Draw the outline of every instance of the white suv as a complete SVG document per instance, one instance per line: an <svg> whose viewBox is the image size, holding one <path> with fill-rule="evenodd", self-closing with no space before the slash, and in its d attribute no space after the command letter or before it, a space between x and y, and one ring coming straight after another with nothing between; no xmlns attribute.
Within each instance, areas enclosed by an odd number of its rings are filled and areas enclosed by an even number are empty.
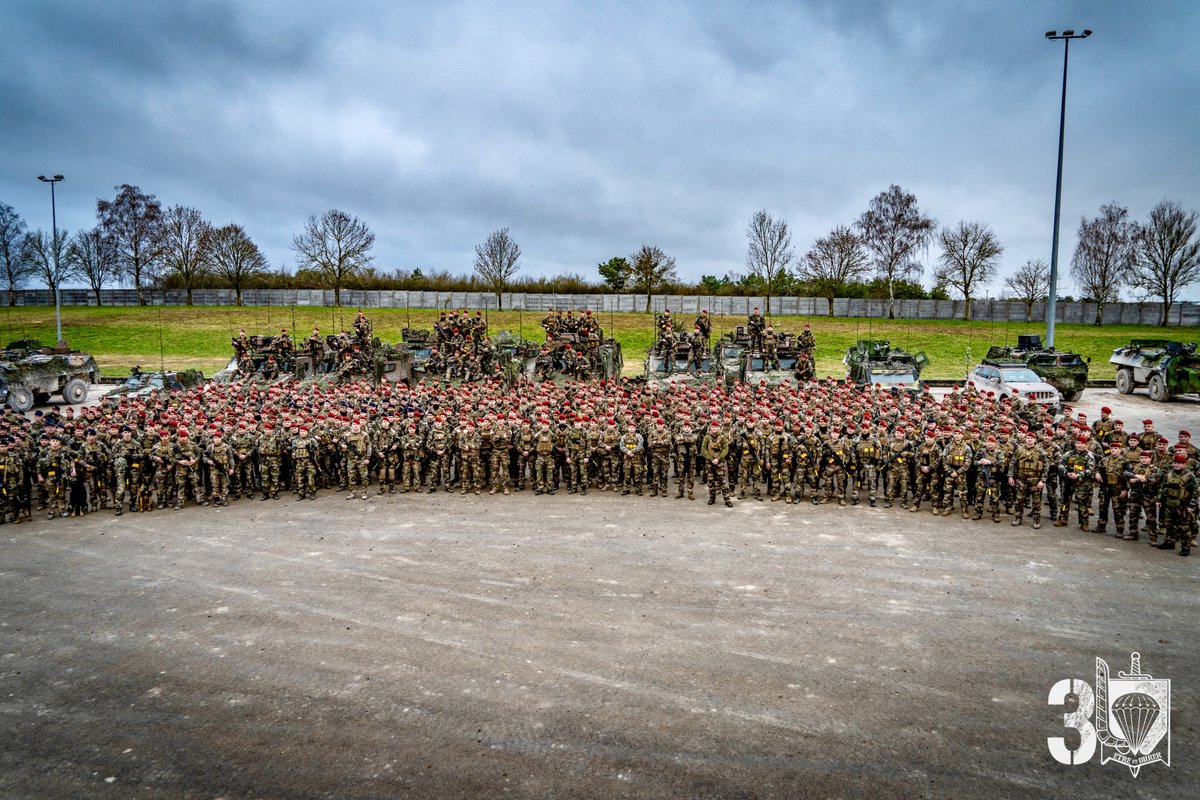
<svg viewBox="0 0 1200 800"><path fill-rule="evenodd" d="M1029 368L1023 364L985 364L977 365L966 377L966 381L974 383L976 390L983 392L994 392L998 399L1010 398L1018 396L1035 401L1044 406L1054 415L1062 410L1062 398L1060 392L1053 386L1045 382Z"/></svg>

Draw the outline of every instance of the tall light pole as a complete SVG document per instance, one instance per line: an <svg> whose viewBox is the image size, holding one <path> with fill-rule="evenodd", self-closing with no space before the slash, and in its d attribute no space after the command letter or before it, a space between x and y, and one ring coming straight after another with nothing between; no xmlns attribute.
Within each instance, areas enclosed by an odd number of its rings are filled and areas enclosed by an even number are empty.
<svg viewBox="0 0 1200 800"><path fill-rule="evenodd" d="M1074 30L1048 31L1045 35L1048 40L1064 40L1064 61L1060 115L1057 168L1049 293L1046 309L1046 347L1053 348L1055 340L1056 302L1062 182L1068 57L1070 39L1085 39L1091 35L1093 31L1085 29L1077 35Z"/></svg>
<svg viewBox="0 0 1200 800"><path fill-rule="evenodd" d="M50 184L52 196L52 246L54 262L54 270L55 282L54 286L56 323L56 347L62 343L63 339L62 332L59 284L61 279L59 267L59 243L57 238L55 190L55 184L64 180L64 176L60 174L49 178L43 175L38 176L39 181Z"/></svg>

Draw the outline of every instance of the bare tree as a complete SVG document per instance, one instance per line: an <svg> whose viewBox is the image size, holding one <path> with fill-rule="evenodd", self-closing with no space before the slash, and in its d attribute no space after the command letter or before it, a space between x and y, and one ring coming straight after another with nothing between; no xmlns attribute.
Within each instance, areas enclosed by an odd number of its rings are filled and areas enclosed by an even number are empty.
<svg viewBox="0 0 1200 800"><path fill-rule="evenodd" d="M174 278L186 292L186 305L193 306L193 291L211 271L209 252L213 227L203 217L200 211L194 208L177 205L165 211L162 221L162 258L166 277Z"/></svg>
<svg viewBox="0 0 1200 800"><path fill-rule="evenodd" d="M66 231L59 231L56 238L49 233L39 229L26 234L25 246L28 257L34 265L35 272L46 284L52 295L59 289L62 283L72 275L72 266L65 256L66 242Z"/></svg>
<svg viewBox="0 0 1200 800"><path fill-rule="evenodd" d="M634 281L633 288L646 293L646 312L651 311L651 294L677 279L675 258L667 255L657 245L643 245L640 249L626 259L629 264Z"/></svg>
<svg viewBox="0 0 1200 800"><path fill-rule="evenodd" d="M870 260L858 236L850 229L844 226L837 226L827 236L817 239L798 265L797 277L806 282L813 292L827 300L829 317L833 317L833 301L851 283L862 279L870 272Z"/></svg>
<svg viewBox="0 0 1200 800"><path fill-rule="evenodd" d="M1093 219L1082 218L1078 233L1078 241L1070 269L1071 274L1085 296L1098 304L1094 325L1101 326L1104 304L1119 301L1121 286L1127 283L1134 256L1134 240L1137 232L1136 225L1128 219L1128 209L1114 203L1102 205L1100 215Z"/></svg>
<svg viewBox="0 0 1200 800"><path fill-rule="evenodd" d="M988 225L981 223L960 221L957 226L943 228L937 236L942 249L938 266L935 270L935 281L940 285L952 287L963 295L965 303L963 320L970 320L972 300L980 288L990 283L996 275L999 259L1004 249Z"/></svg>
<svg viewBox="0 0 1200 800"><path fill-rule="evenodd" d="M0 275L7 289L8 295L8 305L16 306L16 290L33 274L35 267L28 257L28 253L25 247L26 224L10 205L0 203Z"/></svg>
<svg viewBox="0 0 1200 800"><path fill-rule="evenodd" d="M1129 275L1129 284L1147 295L1162 300L1163 310L1160 326L1168 326L1170 308L1182 289L1200 280L1200 240L1197 236L1197 213L1184 211L1178 203L1164 200L1153 207L1147 224L1138 226L1134 241L1134 259Z"/></svg>
<svg viewBox="0 0 1200 800"><path fill-rule="evenodd" d="M899 186L894 184L874 198L856 224L863 244L873 257L876 273L887 283L889 294L889 319L894 319L895 283L902 280L919 278L923 271L922 265L916 258L917 251L927 247L936 233L936 220L923 214L918 207L915 195L904 192Z"/></svg>
<svg viewBox="0 0 1200 800"><path fill-rule="evenodd" d="M765 288L767 316L771 314L771 298L775 291L787 278L787 271L794 258L791 234L787 222L782 219L775 219L764 210L753 213L747 229L748 246L746 258L746 266L751 275L761 280Z"/></svg>
<svg viewBox="0 0 1200 800"><path fill-rule="evenodd" d="M325 281L334 291L335 306L340 306L340 291L347 281L374 259L370 252L376 237L364 223L340 210L331 209L320 217L310 216L301 235L294 237L293 248L298 253L297 262L301 268L312 268L321 273Z"/></svg>
<svg viewBox="0 0 1200 800"><path fill-rule="evenodd" d="M510 234L509 229L505 227L490 234L484 243L476 245L475 250L474 270L497 297L498 309L502 308L502 295L506 288L509 280L519 269L519 260L521 256L521 249Z"/></svg>
<svg viewBox="0 0 1200 800"><path fill-rule="evenodd" d="M1005 284L1012 293L1015 298L1023 302L1025 306L1025 322L1032 322L1032 311L1034 303L1048 300L1050 284L1049 266L1044 259L1026 260L1024 265L1011 275L1005 278Z"/></svg>
<svg viewBox="0 0 1200 800"><path fill-rule="evenodd" d="M125 184L117 187L117 194L113 201L97 200L97 213L99 224L121 270L133 283L140 305L147 305L142 284L148 279L152 281L161 258L161 205L153 195L145 194L136 186Z"/></svg>
<svg viewBox="0 0 1200 800"><path fill-rule="evenodd" d="M97 227L89 230L80 230L72 237L67 245L66 254L67 261L74 275L85 280L94 293L97 306L102 306L101 291L105 284L116 278L119 272L115 256L100 228Z"/></svg>
<svg viewBox="0 0 1200 800"><path fill-rule="evenodd" d="M242 292L248 282L267 273L269 266L267 261L257 246L239 225L231 224L214 230L212 234L209 256L214 272L225 279L235 291L235 305L242 306Z"/></svg>

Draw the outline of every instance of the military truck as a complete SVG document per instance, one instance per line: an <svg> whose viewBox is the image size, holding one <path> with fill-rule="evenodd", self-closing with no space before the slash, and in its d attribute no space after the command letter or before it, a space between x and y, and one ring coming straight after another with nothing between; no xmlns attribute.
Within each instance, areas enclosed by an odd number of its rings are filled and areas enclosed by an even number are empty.
<svg viewBox="0 0 1200 800"><path fill-rule="evenodd" d="M590 360L591 378L603 380L620 378L623 368L623 357L620 343L613 338L604 336L602 330L598 329L592 340L578 332L561 332L540 346L531 368L527 372L527 377L535 380L541 377L566 378L565 372L568 367L567 349L572 350L576 354L585 355L594 350L595 358Z"/></svg>
<svg viewBox="0 0 1200 800"><path fill-rule="evenodd" d="M8 344L0 359L0 402L5 402L17 412L29 411L35 404L48 402L52 395L58 393L67 404L78 404L86 399L91 385L98 380L99 370L94 358L89 354L69 349L44 348L33 340L22 340Z"/></svg>
<svg viewBox="0 0 1200 800"><path fill-rule="evenodd" d="M920 392L924 387L919 377L920 373L929 362L924 352L910 353L898 346L894 347L886 340L858 340L842 359L846 367L846 377L863 387L877 386L881 388Z"/></svg>
<svg viewBox="0 0 1200 800"><path fill-rule="evenodd" d="M1158 402L1165 402L1176 396L1190 394L1200 394L1200 357L1197 353L1197 344L1157 339L1135 339L1129 345L1115 348L1109 362L1116 366L1116 387L1121 394L1132 394L1138 387L1147 386L1150 398Z"/></svg>
<svg viewBox="0 0 1200 800"><path fill-rule="evenodd" d="M768 363L765 355L756 351L744 350L740 358L740 377L744 382L756 385L764 383L769 386L778 386L787 382L798 383L797 369L800 358L800 348L797 347L794 334L786 333L779 336L774 363Z"/></svg>
<svg viewBox="0 0 1200 800"><path fill-rule="evenodd" d="M1075 402L1080 398L1087 384L1089 368L1088 361L1077 354L1043 347L1040 335L1018 335L1018 343L1016 347L991 346L983 363L995 365L1019 361L1058 391L1066 402Z"/></svg>
<svg viewBox="0 0 1200 800"><path fill-rule="evenodd" d="M706 346L702 352L699 368L691 367L691 344L687 341L676 342L670 352L664 353L661 340L647 354L643 367L643 375L648 385L653 387L677 384L695 385L713 382L716 378L716 365L711 350Z"/></svg>
<svg viewBox="0 0 1200 800"><path fill-rule="evenodd" d="M144 372L136 365L131 370L131 374L122 384L108 392L106 396L144 397L155 391L169 391L189 389L204 383L203 373L199 370Z"/></svg>

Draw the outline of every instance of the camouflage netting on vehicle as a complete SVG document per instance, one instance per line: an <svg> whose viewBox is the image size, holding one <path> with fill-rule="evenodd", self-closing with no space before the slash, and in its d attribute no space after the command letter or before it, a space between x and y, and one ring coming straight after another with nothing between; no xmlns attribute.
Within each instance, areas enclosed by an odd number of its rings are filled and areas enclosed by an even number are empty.
<svg viewBox="0 0 1200 800"><path fill-rule="evenodd" d="M98 368L95 361L90 355L81 353L73 353L65 355L32 355L17 361L4 362L4 370L10 384L29 382L42 385L49 381L54 381L63 376L83 375L89 373L98 374Z"/></svg>
<svg viewBox="0 0 1200 800"><path fill-rule="evenodd" d="M176 376L185 389L191 389L204 383L205 379L202 371L197 369L190 369L182 371L176 373Z"/></svg>

